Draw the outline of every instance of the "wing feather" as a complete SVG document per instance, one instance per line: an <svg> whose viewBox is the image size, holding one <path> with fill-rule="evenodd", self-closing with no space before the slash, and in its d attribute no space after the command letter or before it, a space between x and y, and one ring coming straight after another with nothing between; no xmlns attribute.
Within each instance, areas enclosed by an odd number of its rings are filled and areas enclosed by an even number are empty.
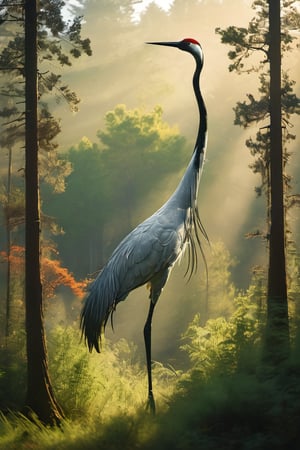
<svg viewBox="0 0 300 450"><path fill-rule="evenodd" d="M93 346L98 352L101 339L101 333L105 326L109 316L114 310L118 302L123 301L132 290L154 279L155 285L161 290L167 279L167 275L183 249L185 241L184 223L181 219L182 212L178 210L176 214L180 217L174 216L174 210L168 218L167 211L160 210L138 226L121 241L100 273L92 284L81 314L81 328L91 352Z"/></svg>

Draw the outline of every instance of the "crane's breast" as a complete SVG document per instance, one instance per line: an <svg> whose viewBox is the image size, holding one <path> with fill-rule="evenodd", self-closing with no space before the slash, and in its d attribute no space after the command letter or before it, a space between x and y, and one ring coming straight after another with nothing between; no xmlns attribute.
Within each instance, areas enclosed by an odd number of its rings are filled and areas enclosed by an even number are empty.
<svg viewBox="0 0 300 450"><path fill-rule="evenodd" d="M132 290L148 282L160 273L170 269L181 254L184 244L184 223L180 222L172 216L174 220L170 221L166 216L157 214L155 218L152 216L133 230L118 246L110 259L109 263L116 274L116 277L119 281L119 297L125 297Z"/></svg>

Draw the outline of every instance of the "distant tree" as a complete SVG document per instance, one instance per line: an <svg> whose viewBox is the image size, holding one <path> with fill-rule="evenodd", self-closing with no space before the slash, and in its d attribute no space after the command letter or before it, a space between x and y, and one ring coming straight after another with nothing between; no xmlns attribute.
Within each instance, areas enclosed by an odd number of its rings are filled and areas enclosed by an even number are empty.
<svg viewBox="0 0 300 450"><path fill-rule="evenodd" d="M10 329L9 331L10 305L10 300L11 296L10 287L10 275L11 267L10 260L11 238L10 215L11 204L12 194L12 149L10 146L8 149L8 160L7 181L5 189L2 194L0 201L4 205L4 210L6 233L6 250L7 254L6 275L6 297L5 320L5 336L8 337Z"/></svg>
<svg viewBox="0 0 300 450"><path fill-rule="evenodd" d="M159 106L149 113L137 109L129 110L123 105L119 105L105 115L105 127L98 132L100 144L91 143L86 137L75 147L71 148L66 155L74 170L68 178L66 190L59 196L49 197L47 214L57 217L66 234L57 237L62 260L76 275L81 277L93 271L104 263L116 241L136 223L145 206L145 199L150 197L166 180L168 175L178 172L183 166L188 154L185 150L185 140L174 127L170 127L162 118L162 110Z"/></svg>
<svg viewBox="0 0 300 450"><path fill-rule="evenodd" d="M286 250L285 215L285 209L288 203L286 193L288 183L290 179L284 175L284 168L288 158L287 151L283 152L283 142L287 143L296 137L286 131L282 136L282 129L286 129L291 115L300 112L299 105L299 100L293 91L294 81L290 80L287 72L281 73L281 55L293 48L293 42L295 38L290 31L299 28L299 14L294 1L284 1L282 5L281 18L280 13L281 4L279 0L269 2L258 0L252 4L257 14L251 21L248 28L240 28L232 26L225 30L217 29L217 33L221 34L222 42L233 46L234 50L230 51L228 55L233 62L229 67L229 71L246 72L260 72L260 99L256 100L252 94L247 95L248 101L238 102L235 111L235 123L245 127L254 122L267 121L266 125L261 127L256 136L256 141L249 139L246 143L256 160L252 166L253 170L261 174L262 178L262 186L257 189L258 193L265 192L268 200L268 209L269 229L267 234L269 239L269 263L267 304L268 308L265 346L268 359L276 364L287 356L289 347L289 333L286 266L285 256ZM264 57L255 65L247 67L247 58L260 51ZM269 64L269 72L264 68Z"/></svg>
<svg viewBox="0 0 300 450"><path fill-rule="evenodd" d="M150 114L138 109L129 110L123 105L117 105L114 110L107 113L105 117L105 130L100 130L98 134L103 150L103 160L107 168L110 178L113 179L110 201L119 205L117 214L127 229L132 227L133 212L145 198L153 185L159 185L166 174L179 171L184 159L185 138L179 134L177 129L164 122L162 116L163 112L161 106L156 106Z"/></svg>

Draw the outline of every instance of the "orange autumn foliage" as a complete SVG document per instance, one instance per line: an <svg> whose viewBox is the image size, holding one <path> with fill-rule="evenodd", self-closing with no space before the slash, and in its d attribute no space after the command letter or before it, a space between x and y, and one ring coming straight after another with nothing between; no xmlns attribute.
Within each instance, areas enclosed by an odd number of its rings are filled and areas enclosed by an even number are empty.
<svg viewBox="0 0 300 450"><path fill-rule="evenodd" d="M56 288L59 286L65 286L70 288L71 290L77 297L82 298L85 294L85 288L87 283L83 281L76 281L73 275L69 272L67 268L61 266L61 262L58 260L52 260L48 258L44 257L43 259L42 257L41 274L43 288L43 292L46 298L50 298L54 296Z"/></svg>
<svg viewBox="0 0 300 450"><path fill-rule="evenodd" d="M76 281L72 273L71 274L67 268L61 266L61 262L58 260L53 260L47 257L42 257L41 264L41 278L44 297L47 299L54 297L56 289L60 286L65 286L71 289L75 296L82 298L85 294L85 288L87 284L87 281ZM0 255L5 261L10 260L12 274L17 275L24 272L25 250L22 246L13 245L11 248L9 257L5 251L1 251Z"/></svg>

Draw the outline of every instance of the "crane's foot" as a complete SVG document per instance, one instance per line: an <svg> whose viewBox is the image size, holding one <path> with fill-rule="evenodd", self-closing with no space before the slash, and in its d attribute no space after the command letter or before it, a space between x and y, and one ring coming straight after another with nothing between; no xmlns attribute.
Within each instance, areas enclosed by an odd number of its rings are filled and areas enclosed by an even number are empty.
<svg viewBox="0 0 300 450"><path fill-rule="evenodd" d="M156 412L156 409L154 397L152 391L151 391L148 396L147 406L147 410L151 410L150 411L154 416Z"/></svg>

